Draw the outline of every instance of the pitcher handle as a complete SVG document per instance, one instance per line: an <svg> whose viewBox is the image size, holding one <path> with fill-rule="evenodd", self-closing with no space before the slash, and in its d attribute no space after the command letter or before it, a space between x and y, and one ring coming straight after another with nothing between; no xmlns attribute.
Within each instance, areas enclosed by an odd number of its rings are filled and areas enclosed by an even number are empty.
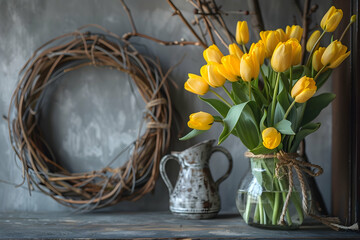
<svg viewBox="0 0 360 240"><path fill-rule="evenodd" d="M161 176L167 187L169 191L169 196L173 191L173 187L166 173L165 166L168 160L173 159L177 161L179 164L179 160L177 156L171 155L166 155L161 159L159 168Z"/></svg>
<svg viewBox="0 0 360 240"><path fill-rule="evenodd" d="M220 152L224 154L227 158L229 162L229 164L227 172L215 182L216 186L218 187L220 183L224 181L230 174L232 170L233 164L232 156L231 155L229 151L222 147L218 146L213 146L212 149L211 153L213 154L215 152Z"/></svg>

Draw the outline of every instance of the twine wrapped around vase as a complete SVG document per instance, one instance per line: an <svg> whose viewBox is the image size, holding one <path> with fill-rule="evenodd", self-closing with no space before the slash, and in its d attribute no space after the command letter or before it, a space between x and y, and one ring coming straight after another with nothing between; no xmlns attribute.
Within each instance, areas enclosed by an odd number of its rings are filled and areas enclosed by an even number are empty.
<svg viewBox="0 0 360 240"><path fill-rule="evenodd" d="M338 217L324 217L313 214L310 209L308 205L308 200L307 187L305 183L304 178L303 172L313 177L317 177L323 173L323 169L318 165L299 160L300 155L296 153L288 153L281 151L275 154L260 154L256 155L250 152L246 152L244 156L249 158L270 159L276 158L279 160L276 165L275 172L275 176L279 178L281 171L286 176L288 176L289 185L289 189L283 206L278 224L283 226L285 223L285 216L293 189L294 184L293 181L293 169L295 170L298 180L299 180L302 194L302 207L304 212L309 216L319 221L335 230L339 230L343 226L339 225L340 221ZM313 169L317 169L317 171L310 170Z"/></svg>

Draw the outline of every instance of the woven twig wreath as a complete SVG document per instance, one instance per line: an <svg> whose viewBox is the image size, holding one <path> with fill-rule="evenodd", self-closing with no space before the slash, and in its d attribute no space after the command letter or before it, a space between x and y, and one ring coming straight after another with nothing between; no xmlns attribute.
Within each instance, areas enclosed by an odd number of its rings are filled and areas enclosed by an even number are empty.
<svg viewBox="0 0 360 240"><path fill-rule="evenodd" d="M23 166L23 178L27 180L30 192L34 185L43 192L62 204L82 210L89 210L115 204L123 200L137 200L154 188L158 173L159 160L166 153L170 140L171 110L171 102L166 81L169 72L164 74L156 62L139 54L133 46L116 35L96 25L99 33L83 32L84 27L75 32L63 35L52 40L40 47L28 61L20 72L20 80L13 95L9 110L9 130L12 145ZM135 84L146 105L146 113L144 117L146 124L146 132L134 142L131 156L124 166L114 168L106 167L100 170L82 173L72 173L65 169L59 161L55 162L51 149L44 138L39 125L39 116L45 93L51 84L68 72L88 65L109 67L127 73Z"/></svg>

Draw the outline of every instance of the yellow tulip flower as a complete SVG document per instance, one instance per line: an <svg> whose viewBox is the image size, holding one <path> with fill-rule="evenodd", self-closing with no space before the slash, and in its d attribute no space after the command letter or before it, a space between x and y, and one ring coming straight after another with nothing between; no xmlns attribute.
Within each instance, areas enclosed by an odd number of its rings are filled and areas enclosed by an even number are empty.
<svg viewBox="0 0 360 240"><path fill-rule="evenodd" d="M314 95L317 89L316 84L313 78L310 78L306 76L304 76L296 82L291 91L291 97L295 99L293 100L298 103L304 103Z"/></svg>
<svg viewBox="0 0 360 240"><path fill-rule="evenodd" d="M316 43L320 36L320 32L321 31L317 30L313 32L309 38L306 44L306 50L309 52L311 52L312 49L315 43ZM319 47L319 43L318 43L314 50L315 50Z"/></svg>
<svg viewBox="0 0 360 240"><path fill-rule="evenodd" d="M293 66L297 65L301 63L302 52L302 48L297 39L291 38L293 39L289 39L287 42L291 44L292 49L291 66Z"/></svg>
<svg viewBox="0 0 360 240"><path fill-rule="evenodd" d="M214 119L212 115L208 113L200 111L201 112L194 113L189 116L188 126L193 129L202 130L209 130L211 127L214 121Z"/></svg>
<svg viewBox="0 0 360 240"><path fill-rule="evenodd" d="M341 64L350 54L350 52L351 51L347 52L347 48L344 44L343 46L340 41L335 40L326 48L321 58L321 61L323 65L329 65L328 68L335 68Z"/></svg>
<svg viewBox="0 0 360 240"><path fill-rule="evenodd" d="M228 56L224 56L221 60L222 64L219 64L217 67L218 72L227 79L232 82L234 82L238 81L238 76L240 76L240 59L234 55L226 55Z"/></svg>
<svg viewBox="0 0 360 240"><path fill-rule="evenodd" d="M205 65L200 69L200 73L204 80L212 87L214 87L214 88L223 86L226 80L218 71L218 67L220 64L213 62L208 63L210 64Z"/></svg>
<svg viewBox="0 0 360 240"><path fill-rule="evenodd" d="M280 34L275 31L261 31L260 34L260 36L265 46L265 56L266 58L270 58L272 55L277 45L280 41Z"/></svg>
<svg viewBox="0 0 360 240"><path fill-rule="evenodd" d="M321 59L324 52L326 48L325 47L321 47L313 53L312 61L312 65L316 72L320 71L320 69L322 69L324 65L321 63Z"/></svg>
<svg viewBox="0 0 360 240"><path fill-rule="evenodd" d="M257 59L257 56L252 54L244 54L241 60L240 65L240 75L243 80L247 82L249 82L253 79L257 78L259 74L260 69L260 65Z"/></svg>
<svg viewBox="0 0 360 240"><path fill-rule="evenodd" d="M203 51L203 56L206 62L208 63L212 62L221 63L221 59L223 56L222 52L221 52L217 46L213 44Z"/></svg>
<svg viewBox="0 0 360 240"><path fill-rule="evenodd" d="M279 37L280 42L284 42L288 40L289 39L287 35L286 34L283 29L280 28L276 30L276 31L278 35L278 39Z"/></svg>
<svg viewBox="0 0 360 240"><path fill-rule="evenodd" d="M270 149L274 149L280 145L281 141L281 135L275 128L271 127L264 129L262 132L263 145L267 148Z"/></svg>
<svg viewBox="0 0 360 240"><path fill-rule="evenodd" d="M292 61L292 47L291 43L287 41L287 42L284 43L280 42L276 47L272 56L271 61L271 65L275 72L283 72L290 68Z"/></svg>
<svg viewBox="0 0 360 240"><path fill-rule="evenodd" d="M229 53L230 55L234 55L238 57L240 60L243 54L244 54L237 44L235 43L233 43L229 45Z"/></svg>
<svg viewBox="0 0 360 240"><path fill-rule="evenodd" d="M256 56L259 63L261 65L263 64L265 57L265 46L262 40L260 40L256 43L253 43L250 48L249 53L254 55Z"/></svg>
<svg viewBox="0 0 360 240"><path fill-rule="evenodd" d="M286 34L288 38L289 39L294 38L298 40L300 43L302 36L303 32L303 28L302 28L298 25L292 25L291 27L289 26L286 27Z"/></svg>
<svg viewBox="0 0 360 240"><path fill-rule="evenodd" d="M343 13L341 9L336 9L333 5L323 17L320 23L321 28L325 31L328 32L334 32L337 27L339 24L343 16Z"/></svg>
<svg viewBox="0 0 360 240"><path fill-rule="evenodd" d="M195 74L193 74L189 73L188 76L189 77L187 81L185 82L184 86L185 90L199 95L203 95L207 93L209 89L209 85L206 82L202 77Z"/></svg>
<svg viewBox="0 0 360 240"><path fill-rule="evenodd" d="M236 40L238 44L247 44L249 40L249 33L248 26L246 21L239 21L237 22L236 33Z"/></svg>

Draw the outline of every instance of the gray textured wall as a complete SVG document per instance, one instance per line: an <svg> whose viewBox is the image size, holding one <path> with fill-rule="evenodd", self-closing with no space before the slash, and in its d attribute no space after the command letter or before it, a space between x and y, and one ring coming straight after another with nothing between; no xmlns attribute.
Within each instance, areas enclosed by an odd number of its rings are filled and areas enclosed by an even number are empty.
<svg viewBox="0 0 360 240"><path fill-rule="evenodd" d="M125 75L116 71L96 68L85 68L66 75L51 93L45 109L46 117L42 122L47 138L56 148L57 154L68 167L75 171L81 170L98 169L136 137L142 102L130 94ZM34 0L30 1L20 0L1 0L0 8L0 113L6 116L12 92L16 85L18 72L35 49L50 39L74 30L80 26L91 23L99 24L120 35L130 30L130 25L119 1L115 0L100 1L94 0L61 1L57 0ZM133 40L144 45L141 49L149 55L158 56L165 70L175 64L185 55L184 62L172 72L171 76L181 88L172 90L173 101L186 122L189 114L200 110L213 111L197 100L195 95L189 93L182 89L188 72L198 73L201 66L205 63L202 57L202 48L193 46L181 47L166 47L141 39ZM165 40L194 39L176 16L171 16L171 9L164 0L138 1L128 1L136 22L138 31ZM308 138L308 154L312 162L323 166L325 173L317 179L319 185L328 207L330 206L331 134L331 108L327 107L318 118L323 124L320 130ZM58 211L69 210L35 190L30 197L25 185L18 188L0 181L0 211ZM239 182L249 166L248 160L243 157L245 148L238 139L231 137L222 144L232 153L235 161L233 173L220 187L223 211L236 211L234 199ZM0 120L0 179L13 183L21 183L21 170L10 145L6 121ZM285 23L293 23L293 16L298 14L293 1L281 0L260 1L267 29L285 27ZM118 210L166 210L168 206L168 192L163 182L159 179L155 192L136 202L123 202L112 208ZM186 142L175 141L171 150L182 150L204 139L215 138L220 134L219 128ZM225 171L226 162L220 154L212 159L211 166L215 179ZM221 1L224 10L247 9L247 1ZM327 0L315 1L321 6L314 17L319 22L330 5ZM178 0L174 3L184 10L185 16L191 16L192 9L184 0ZM234 30L237 19L251 20L248 16L233 16L226 18ZM177 169L176 164L170 164L170 174L174 179ZM330 91L329 82L323 89Z"/></svg>

